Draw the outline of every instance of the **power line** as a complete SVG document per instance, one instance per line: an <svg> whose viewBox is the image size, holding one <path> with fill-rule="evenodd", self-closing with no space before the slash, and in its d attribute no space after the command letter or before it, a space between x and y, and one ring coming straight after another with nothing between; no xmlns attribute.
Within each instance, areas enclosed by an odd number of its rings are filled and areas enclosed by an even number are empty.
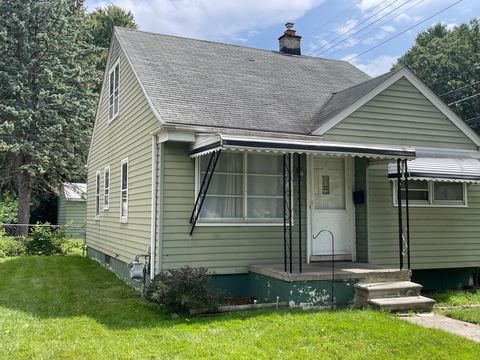
<svg viewBox="0 0 480 360"><path fill-rule="evenodd" d="M333 45L327 49L318 54L318 56L319 56L328 51L343 43L347 40L351 38L364 30L392 13L398 9L404 6L408 3L414 0L407 0L407 1L396 7L369 24L368 24L346 38L343 39L337 43Z"/></svg>
<svg viewBox="0 0 480 360"><path fill-rule="evenodd" d="M476 94L469 96L459 100L453 102L448 104L448 106L454 105L470 99L476 97L480 95L480 93L476 93Z"/></svg>
<svg viewBox="0 0 480 360"><path fill-rule="evenodd" d="M400 0L395 0L390 3L362 21L346 31L346 32L339 35L330 41L314 50L310 53L310 57L311 56L327 46L356 28L369 20L375 16L379 13Z"/></svg>
<svg viewBox="0 0 480 360"><path fill-rule="evenodd" d="M386 24L394 20L400 16L407 13L410 10L421 4L421 3L425 1L426 0L421 0L406 9L395 16L393 18L389 19L378 26L367 32L361 36L357 38L357 40L361 40L368 36L368 35L384 26ZM344 50L341 48L336 50L329 54L329 56L333 56L332 55L337 53L342 50Z"/></svg>
<svg viewBox="0 0 480 360"><path fill-rule="evenodd" d="M307 35L303 37L305 38L309 37L313 34L324 28L324 27L343 15L349 11L357 5L363 1L364 0L360 0L356 2L351 6L349 7L348 8L329 20L327 22L320 26L316 28L311 32Z"/></svg>
<svg viewBox="0 0 480 360"><path fill-rule="evenodd" d="M480 81L470 84L467 84L467 85L453 90L439 95L439 97L442 97L458 91L469 87L472 87L477 84L480 84Z"/></svg>
<svg viewBox="0 0 480 360"><path fill-rule="evenodd" d="M413 25L399 33L389 38L359 54L348 59L347 61L350 61L359 57L369 52L390 41L396 38L410 30L440 14L451 8L464 0L459 0L454 3L448 6L432 15L425 19Z"/></svg>

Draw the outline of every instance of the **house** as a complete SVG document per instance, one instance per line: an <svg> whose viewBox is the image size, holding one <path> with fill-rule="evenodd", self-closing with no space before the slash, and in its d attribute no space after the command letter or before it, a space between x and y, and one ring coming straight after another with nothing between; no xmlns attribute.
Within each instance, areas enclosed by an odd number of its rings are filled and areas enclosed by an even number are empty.
<svg viewBox="0 0 480 360"><path fill-rule="evenodd" d="M146 255L150 277L161 271L185 266L206 267L214 274L215 284L233 295L252 295L265 300L323 303L330 298L330 286L334 283L337 302L352 301L355 284L366 281L415 280L430 289L465 286L472 282L480 266L480 138L406 67L372 79L348 62L301 55L301 39L289 23L285 32L279 39L280 51L269 51L118 28L114 30L88 158L87 254L129 281L129 262Z"/></svg>
<svg viewBox="0 0 480 360"><path fill-rule="evenodd" d="M62 184L62 188L58 200L57 225L67 225L71 226L71 229L67 229L67 235L75 235L82 234L83 230L80 231L77 227L82 227L85 225L86 215L86 207L87 203L86 199L87 193L87 184L83 183L66 183L68 182Z"/></svg>

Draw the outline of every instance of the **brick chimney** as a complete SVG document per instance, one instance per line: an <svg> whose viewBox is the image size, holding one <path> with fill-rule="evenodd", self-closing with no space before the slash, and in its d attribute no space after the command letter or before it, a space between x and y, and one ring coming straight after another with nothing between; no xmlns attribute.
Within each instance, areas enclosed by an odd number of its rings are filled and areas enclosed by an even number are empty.
<svg viewBox="0 0 480 360"><path fill-rule="evenodd" d="M288 22L285 25L286 29L283 35L278 38L279 42L279 51L283 53L297 55L301 55L301 36L297 35L295 30L293 29L294 23Z"/></svg>

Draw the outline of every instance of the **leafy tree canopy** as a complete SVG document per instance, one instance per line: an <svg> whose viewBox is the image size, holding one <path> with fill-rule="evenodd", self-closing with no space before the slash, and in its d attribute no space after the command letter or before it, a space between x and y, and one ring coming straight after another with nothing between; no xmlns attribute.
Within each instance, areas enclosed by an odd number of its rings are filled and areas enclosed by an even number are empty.
<svg viewBox="0 0 480 360"><path fill-rule="evenodd" d="M0 158L7 159L0 170L0 178L7 176L17 186L18 200L18 221L24 223L29 222L31 191L49 190L65 179L71 180L82 179L85 175L85 164L97 96L96 91L99 75L96 69L98 52L91 42L86 24L84 10L81 1L67 0L2 0L0 6L0 84Z"/></svg>
<svg viewBox="0 0 480 360"><path fill-rule="evenodd" d="M445 24L439 23L418 34L416 38L416 43L402 56L398 60L394 67L407 66L418 76L438 95L448 104L473 96L475 97L450 105L452 109L475 130L480 134L480 119L474 119L480 115L480 96L474 96L480 92L480 19L474 19L467 23L459 25L449 30Z"/></svg>
<svg viewBox="0 0 480 360"><path fill-rule="evenodd" d="M91 34L91 40L94 45L101 48L102 50L97 61L97 70L103 72L106 65L107 53L111 38L112 33L114 26L124 27L126 28L137 29L137 25L134 20L133 14L129 11L126 11L116 5L110 4L106 6L97 8L96 10L89 14L89 26ZM98 93L100 90L101 84L99 80L98 89Z"/></svg>
<svg viewBox="0 0 480 360"><path fill-rule="evenodd" d="M98 8L88 15L92 22L91 26L92 40L94 45L104 48L108 48L112 32L114 26L137 29L137 24L136 24L132 13L112 4L110 4L102 8Z"/></svg>

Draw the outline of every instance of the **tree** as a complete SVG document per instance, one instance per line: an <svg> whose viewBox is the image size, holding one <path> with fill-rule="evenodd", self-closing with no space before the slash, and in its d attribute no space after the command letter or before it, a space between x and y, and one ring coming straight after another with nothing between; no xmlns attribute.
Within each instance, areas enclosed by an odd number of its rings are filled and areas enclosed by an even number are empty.
<svg viewBox="0 0 480 360"><path fill-rule="evenodd" d="M108 48L112 32L114 26L124 27L126 28L137 29L137 24L136 24L132 13L112 4L110 4L102 8L100 7L88 15L92 22L91 26L92 40L95 45L104 48Z"/></svg>
<svg viewBox="0 0 480 360"><path fill-rule="evenodd" d="M475 121L467 121L480 115L480 96L473 96L480 92L480 19L474 19L467 23L459 25L449 30L445 24L439 23L418 34L416 38L416 43L402 56L398 60L394 67L407 66L420 78L438 95L448 104L455 103L451 105L452 109L475 130L480 134L480 118ZM465 99L466 100L456 103L454 102ZM470 95L475 97L467 99Z"/></svg>
<svg viewBox="0 0 480 360"><path fill-rule="evenodd" d="M110 43L112 33L114 26L124 27L126 28L137 29L137 25L135 22L133 15L130 11L126 11L116 5L110 4L103 8L99 7L96 10L89 14L91 37L93 44L103 49L98 60L97 67L98 70L103 72L106 64L107 51Z"/></svg>
<svg viewBox="0 0 480 360"><path fill-rule="evenodd" d="M88 142L94 117L98 76L96 69L97 53L88 36L82 1L66 0L1 0L0 5L0 110L0 159L7 159L0 171L0 179L8 175L17 188L18 202L18 223L29 223L32 191L50 190L65 179L71 180L84 178Z"/></svg>

